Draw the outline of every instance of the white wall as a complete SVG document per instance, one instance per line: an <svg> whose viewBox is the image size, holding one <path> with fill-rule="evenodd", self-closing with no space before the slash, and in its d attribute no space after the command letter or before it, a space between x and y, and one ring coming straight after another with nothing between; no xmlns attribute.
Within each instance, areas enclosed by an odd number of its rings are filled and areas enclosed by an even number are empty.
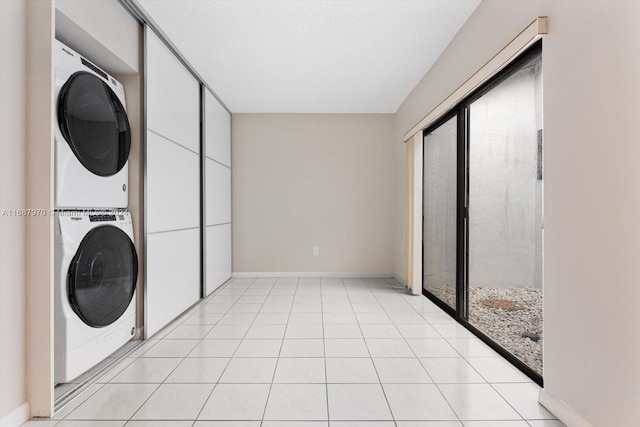
<svg viewBox="0 0 640 427"><path fill-rule="evenodd" d="M25 81L26 65L26 11L25 2L16 0L0 1L0 94L0 190L0 210L25 208L25 147L26 143L25 114L26 85ZM26 331L25 294L25 222L23 217L0 216L0 350L1 354L0 369L0 419L25 403L26 399L25 368L25 335Z"/></svg>
<svg viewBox="0 0 640 427"><path fill-rule="evenodd" d="M640 311L637 306L640 295L640 271L637 267L640 250L640 193L636 188L640 180L638 135L640 131L640 56L633 54L640 49L640 3L631 1L609 2L538 1L510 2L484 0L425 77L397 112L395 147L397 166L404 171L402 135L479 68L538 15L549 15L549 33L543 41L543 103L545 154L544 319L545 341L545 391L571 408L594 426L635 426L640 418L640 371L637 363L640 358ZM396 271L404 277L402 235L396 234ZM404 223L404 203L397 202L396 223ZM404 194L403 172L397 172L397 194Z"/></svg>
<svg viewBox="0 0 640 427"><path fill-rule="evenodd" d="M393 132L393 115L250 114L234 114L232 126L233 188L233 250L234 272L354 272L387 273L393 271L393 221L397 207L394 202L394 173L392 136ZM312 256L312 247L319 247L319 257Z"/></svg>

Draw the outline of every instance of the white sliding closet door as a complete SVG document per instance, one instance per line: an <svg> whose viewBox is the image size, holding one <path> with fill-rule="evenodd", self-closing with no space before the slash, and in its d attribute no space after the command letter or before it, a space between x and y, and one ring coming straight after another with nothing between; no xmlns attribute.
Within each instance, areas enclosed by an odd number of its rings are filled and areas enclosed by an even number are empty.
<svg viewBox="0 0 640 427"><path fill-rule="evenodd" d="M231 223L206 227L206 278L206 291L207 295L211 293L231 277Z"/></svg>
<svg viewBox="0 0 640 427"><path fill-rule="evenodd" d="M212 226L222 224L227 224L231 222L231 172L230 168L214 161L209 158L206 158L206 217L207 226Z"/></svg>
<svg viewBox="0 0 640 427"><path fill-rule="evenodd" d="M205 274L205 294L208 295L230 278L232 269L231 258L231 120L231 116L209 91L205 91L204 110L205 158L205 214L206 219Z"/></svg>
<svg viewBox="0 0 640 427"><path fill-rule="evenodd" d="M152 336L197 301L200 297L200 139L200 84L151 30L146 27L146 99L147 121L146 150L146 280L145 327L146 337Z"/></svg>

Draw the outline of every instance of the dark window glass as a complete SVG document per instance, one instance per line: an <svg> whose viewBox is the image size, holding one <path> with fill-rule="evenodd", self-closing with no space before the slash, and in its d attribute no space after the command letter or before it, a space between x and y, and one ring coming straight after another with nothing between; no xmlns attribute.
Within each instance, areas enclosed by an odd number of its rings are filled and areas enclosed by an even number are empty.
<svg viewBox="0 0 640 427"><path fill-rule="evenodd" d="M58 120L61 132L76 156L83 166L93 173L100 176L110 176L122 169L128 158L131 142L130 129L125 110L117 96L101 78L86 72L77 72L70 77L61 90L58 99Z"/></svg>
<svg viewBox="0 0 640 427"><path fill-rule="evenodd" d="M115 322L127 309L135 291L137 276L137 260L135 248L130 238L121 229L108 225L93 228L83 239L70 265L67 283L67 291L71 306L77 315L88 325L94 327L103 327Z"/></svg>

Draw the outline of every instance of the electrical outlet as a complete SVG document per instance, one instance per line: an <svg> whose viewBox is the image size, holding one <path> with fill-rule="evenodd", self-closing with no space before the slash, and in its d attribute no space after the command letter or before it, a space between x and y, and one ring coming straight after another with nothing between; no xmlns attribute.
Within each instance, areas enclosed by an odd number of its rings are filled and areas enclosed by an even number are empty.
<svg viewBox="0 0 640 427"><path fill-rule="evenodd" d="M319 256L319 248L317 247L313 247L313 256Z"/></svg>

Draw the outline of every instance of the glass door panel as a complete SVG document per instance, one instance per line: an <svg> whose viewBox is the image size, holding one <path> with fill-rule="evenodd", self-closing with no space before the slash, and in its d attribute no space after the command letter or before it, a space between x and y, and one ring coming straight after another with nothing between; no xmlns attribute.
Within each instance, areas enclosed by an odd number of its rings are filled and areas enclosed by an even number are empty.
<svg viewBox="0 0 640 427"><path fill-rule="evenodd" d="M542 75L541 55L538 53L526 61L504 79L483 93L469 104L468 175L468 322L542 376L542 182L542 105L541 101Z"/></svg>
<svg viewBox="0 0 640 427"><path fill-rule="evenodd" d="M454 116L424 136L424 157L423 170L424 176L423 191L423 289L437 298L452 309L456 309L456 295L457 199L457 116Z"/></svg>

